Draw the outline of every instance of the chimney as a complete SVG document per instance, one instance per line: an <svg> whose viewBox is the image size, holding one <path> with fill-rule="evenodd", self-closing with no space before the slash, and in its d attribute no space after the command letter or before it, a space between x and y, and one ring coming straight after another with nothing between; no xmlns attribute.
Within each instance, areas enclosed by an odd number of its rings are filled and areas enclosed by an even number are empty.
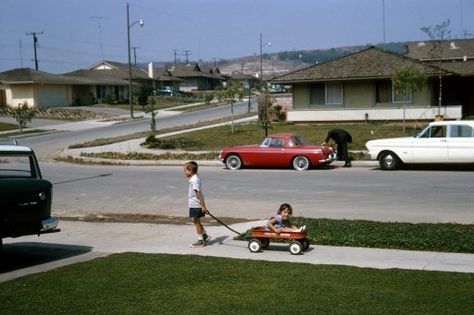
<svg viewBox="0 0 474 315"><path fill-rule="evenodd" d="M153 78L154 77L153 70L153 64L151 61L148 65L148 74L149 78Z"/></svg>

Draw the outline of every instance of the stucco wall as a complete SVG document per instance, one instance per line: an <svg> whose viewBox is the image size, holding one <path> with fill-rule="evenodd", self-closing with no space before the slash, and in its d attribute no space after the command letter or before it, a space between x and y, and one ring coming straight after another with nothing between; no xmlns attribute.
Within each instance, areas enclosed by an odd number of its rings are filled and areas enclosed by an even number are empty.
<svg viewBox="0 0 474 315"><path fill-rule="evenodd" d="M343 98L345 108L358 108L374 106L375 102L375 89L372 82L364 81L365 82L355 81L343 82L344 100Z"/></svg>
<svg viewBox="0 0 474 315"><path fill-rule="evenodd" d="M396 120L401 121L405 118L407 120L432 120L438 113L438 107L434 106L432 107L417 107L397 108L375 108L355 109L333 110L292 110L287 112L287 121L298 122L302 122L315 121L319 122L330 121L362 121L369 120L373 121L388 120ZM462 106L443 106L441 109L441 115L444 115L445 119L462 119Z"/></svg>
<svg viewBox="0 0 474 315"><path fill-rule="evenodd" d="M10 86L10 88L6 90L7 100L7 104L10 106L18 106L18 104L23 104L26 100L28 106L32 107L36 105L35 100L34 87L30 84L28 85L22 85Z"/></svg>

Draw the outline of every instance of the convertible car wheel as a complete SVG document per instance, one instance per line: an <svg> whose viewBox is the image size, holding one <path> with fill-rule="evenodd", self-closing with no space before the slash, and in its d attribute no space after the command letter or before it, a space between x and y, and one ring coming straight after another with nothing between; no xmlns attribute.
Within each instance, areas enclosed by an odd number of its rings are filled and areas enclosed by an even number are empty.
<svg viewBox="0 0 474 315"><path fill-rule="evenodd" d="M241 168L242 164L240 157L234 154L230 154L226 159L225 164L228 169L233 170L237 170Z"/></svg>
<svg viewBox="0 0 474 315"><path fill-rule="evenodd" d="M293 168L298 171L303 171L308 169L310 165L310 163L307 157L303 156L296 156L293 160Z"/></svg>
<svg viewBox="0 0 474 315"><path fill-rule="evenodd" d="M379 161L380 167L384 170L394 170L399 168L401 163L397 155L392 152L385 152L379 157Z"/></svg>

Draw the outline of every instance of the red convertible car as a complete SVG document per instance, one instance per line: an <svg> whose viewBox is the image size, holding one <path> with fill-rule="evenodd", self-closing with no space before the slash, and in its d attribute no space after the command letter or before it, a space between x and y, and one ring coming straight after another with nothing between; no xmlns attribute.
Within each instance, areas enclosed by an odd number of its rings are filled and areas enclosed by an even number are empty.
<svg viewBox="0 0 474 315"><path fill-rule="evenodd" d="M330 164L335 159L335 155L331 147L316 145L307 145L299 135L282 133L270 135L260 144L239 146L224 148L220 153L220 159L228 169L235 170L245 167L288 167L292 166L295 170L302 171L313 167Z"/></svg>

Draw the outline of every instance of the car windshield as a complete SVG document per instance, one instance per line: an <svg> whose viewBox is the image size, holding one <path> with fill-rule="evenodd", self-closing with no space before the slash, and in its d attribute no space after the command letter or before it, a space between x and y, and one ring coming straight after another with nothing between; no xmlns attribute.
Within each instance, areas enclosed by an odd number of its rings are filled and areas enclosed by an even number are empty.
<svg viewBox="0 0 474 315"><path fill-rule="evenodd" d="M447 126L429 126L423 130L418 136L418 138L441 138L446 137L447 133L446 134Z"/></svg>

